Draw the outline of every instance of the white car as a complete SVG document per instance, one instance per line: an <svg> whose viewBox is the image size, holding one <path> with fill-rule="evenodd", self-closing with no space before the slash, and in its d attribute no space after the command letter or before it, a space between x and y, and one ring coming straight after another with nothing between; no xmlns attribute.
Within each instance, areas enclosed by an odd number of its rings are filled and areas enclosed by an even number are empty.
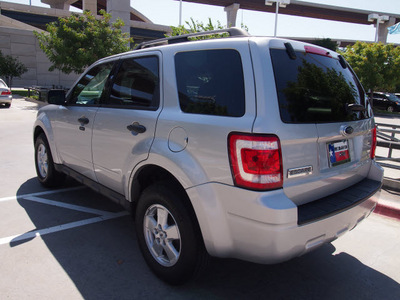
<svg viewBox="0 0 400 300"><path fill-rule="evenodd" d="M2 104L7 108L9 108L11 106L12 100L12 94L11 90L7 85L1 78L0 81L0 104Z"/></svg>

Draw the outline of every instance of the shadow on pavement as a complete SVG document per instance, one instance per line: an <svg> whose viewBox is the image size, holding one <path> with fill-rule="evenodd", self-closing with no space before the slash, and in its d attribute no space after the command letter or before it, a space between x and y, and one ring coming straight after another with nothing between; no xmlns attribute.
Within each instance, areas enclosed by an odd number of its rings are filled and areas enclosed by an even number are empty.
<svg viewBox="0 0 400 300"><path fill-rule="evenodd" d="M381 273L365 265L347 253L335 254L335 246L328 244L313 252L285 263L270 266L254 264L230 259L213 259L209 270L195 281L180 287L171 287L158 280L146 266L138 247L131 217L127 216L45 235L40 237L59 264L75 285L84 299L140 299L144 298L199 299L400 299L400 284ZM18 201L38 229L93 217L89 214L32 202L19 198ZM102 196L85 188L77 191L47 195L42 198L109 211L119 210L113 204ZM21 196L37 191L38 181L31 179L21 186L17 193ZM47 285L63 286L62 282L52 282L55 270L49 270ZM70 186L77 185L70 182Z"/></svg>

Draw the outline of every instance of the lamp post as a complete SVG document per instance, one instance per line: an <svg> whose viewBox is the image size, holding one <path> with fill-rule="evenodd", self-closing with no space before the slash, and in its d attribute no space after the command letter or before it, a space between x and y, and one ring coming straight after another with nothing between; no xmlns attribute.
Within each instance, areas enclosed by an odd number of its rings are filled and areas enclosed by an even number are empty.
<svg viewBox="0 0 400 300"><path fill-rule="evenodd" d="M267 0L265 1L265 5L267 5L272 6L274 2L276 4L275 19L274 36L275 38L277 35L277 29L278 17L279 7L285 8L289 3L290 5L290 0Z"/></svg>
<svg viewBox="0 0 400 300"><path fill-rule="evenodd" d="M182 0L180 0L179 13L179 26L183 25L182 24Z"/></svg>
<svg viewBox="0 0 400 300"><path fill-rule="evenodd" d="M375 42L378 42L379 38L379 24L383 24L385 22L389 20L389 16L385 15L381 15L374 13L368 15L368 21L371 22L375 21L376 19L376 29L375 38Z"/></svg>

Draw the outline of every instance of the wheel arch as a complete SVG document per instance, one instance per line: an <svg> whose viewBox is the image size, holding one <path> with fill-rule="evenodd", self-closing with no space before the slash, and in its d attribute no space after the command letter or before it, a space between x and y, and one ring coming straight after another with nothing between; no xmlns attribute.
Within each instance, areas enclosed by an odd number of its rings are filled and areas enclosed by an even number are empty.
<svg viewBox="0 0 400 300"><path fill-rule="evenodd" d="M131 184L130 195L130 199L132 203L133 210L139 200L141 193L148 187L154 184L161 182L167 182L170 187L178 190L181 194L185 196L185 201L189 203L194 213L193 207L187 194L184 187L174 175L164 168L160 166L152 164L148 164L141 167L136 172L132 180Z"/></svg>
<svg viewBox="0 0 400 300"><path fill-rule="evenodd" d="M131 184L130 197L131 202L132 216L134 216L136 207L142 193L146 188L152 185L159 183L167 183L168 187L177 191L182 195L182 201L187 208L190 212L192 217L195 222L199 232L202 232L198 217L189 196L184 187L178 179L170 172L164 168L160 166L152 164L147 165L143 166L136 172Z"/></svg>
<svg viewBox="0 0 400 300"><path fill-rule="evenodd" d="M50 149L54 163L59 164L61 163L61 161L56 150L56 146L54 140L54 136L52 128L50 124L50 122L47 117L42 114L42 115L38 117L34 125L33 134L33 142L34 144L36 140L39 135L43 133L46 137L48 143L50 147Z"/></svg>
<svg viewBox="0 0 400 300"><path fill-rule="evenodd" d="M46 134L42 127L40 126L35 126L34 131L33 138L33 142L35 142L39 135L43 133L43 134L47 135Z"/></svg>

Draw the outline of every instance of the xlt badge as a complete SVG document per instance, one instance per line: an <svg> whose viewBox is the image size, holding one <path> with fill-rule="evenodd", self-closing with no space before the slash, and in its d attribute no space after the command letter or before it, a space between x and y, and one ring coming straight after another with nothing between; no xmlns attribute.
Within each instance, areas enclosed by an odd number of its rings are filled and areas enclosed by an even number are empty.
<svg viewBox="0 0 400 300"><path fill-rule="evenodd" d="M305 167L300 167L296 168L288 169L288 173L287 177L290 178L296 177L309 175L312 174L313 168L312 166L303 166Z"/></svg>

